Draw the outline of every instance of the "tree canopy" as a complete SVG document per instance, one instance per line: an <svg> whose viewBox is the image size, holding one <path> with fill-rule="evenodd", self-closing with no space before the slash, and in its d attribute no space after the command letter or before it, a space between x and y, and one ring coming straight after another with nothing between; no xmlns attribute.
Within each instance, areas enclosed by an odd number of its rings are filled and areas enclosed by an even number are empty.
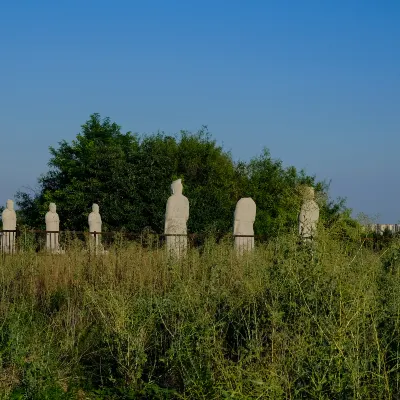
<svg viewBox="0 0 400 400"><path fill-rule="evenodd" d="M281 161L272 159L267 149L248 162L234 162L231 154L218 145L205 127L194 133L183 131L173 137L162 132L151 135L142 135L121 132L121 127L107 118L102 119L99 114L92 114L75 139L69 143L65 140L60 142L58 148L50 147L49 171L38 179L38 187L35 193L18 192L16 196L20 220L27 226L44 229L44 216L51 201L56 203L61 222L61 229L78 230L87 230L87 219L92 203L99 203L105 230L125 230L138 233L146 228L161 233L163 229L165 205L170 193L170 184L174 179L181 178L184 186L184 194L189 198L190 206L189 232L205 232L224 233L231 232L236 202L242 197L252 197L257 205L256 234L273 235L292 229L296 226L297 216L301 201L298 189L301 184L313 185L319 195L322 214L327 220L334 220L344 209L344 202L333 202L322 196L329 186L323 182L317 182L315 176L309 176L293 167L284 168Z"/></svg>

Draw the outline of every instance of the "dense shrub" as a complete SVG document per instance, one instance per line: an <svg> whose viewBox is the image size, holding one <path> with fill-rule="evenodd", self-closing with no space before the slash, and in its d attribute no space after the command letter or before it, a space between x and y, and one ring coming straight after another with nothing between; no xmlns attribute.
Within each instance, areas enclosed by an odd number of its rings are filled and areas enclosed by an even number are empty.
<svg viewBox="0 0 400 400"><path fill-rule="evenodd" d="M35 228L44 228L44 216L51 201L57 204L62 230L87 230L87 217L94 202L100 205L104 229L140 232L146 228L161 233L164 226L165 205L170 193L170 183L177 178L182 178L184 185L184 194L189 198L190 206L189 232L226 233L232 231L232 221L236 202L242 197L252 196L257 204L256 234L271 236L289 232L296 224L301 201L298 190L299 185L306 184L315 186L321 208L321 219L328 225L339 218L345 209L343 201L331 201L326 197L327 185L292 167L285 168L280 160L273 160L266 149L248 162L234 162L230 153L218 146L205 126L195 133L183 131L174 137L161 133L147 136L121 132L121 127L106 118L102 120L98 114L94 114L82 127L81 131L71 143L61 141L58 148L50 148L51 156L49 163L50 171L39 178L38 187L35 193L18 192L17 197L19 223Z"/></svg>

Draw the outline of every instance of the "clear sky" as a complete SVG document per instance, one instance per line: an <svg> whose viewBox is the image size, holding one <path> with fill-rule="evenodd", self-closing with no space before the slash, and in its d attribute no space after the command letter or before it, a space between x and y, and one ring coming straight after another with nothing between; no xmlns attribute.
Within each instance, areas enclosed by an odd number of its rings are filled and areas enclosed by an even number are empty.
<svg viewBox="0 0 400 400"><path fill-rule="evenodd" d="M400 0L342 0L275 0L129 1L115 0L23 1L2 1L0 11L0 205L25 186L34 186L37 176L47 171L48 147L63 139L72 140L91 113L97 112L122 125L123 130L149 134L160 129L172 134L182 129L194 131L206 124L216 140L232 153L235 159L246 159L259 154L264 146L269 148L273 157L317 175L319 179L332 179L331 197L344 196L355 214L362 212L379 217L379 222L394 223L400 220L399 144L400 136Z"/></svg>

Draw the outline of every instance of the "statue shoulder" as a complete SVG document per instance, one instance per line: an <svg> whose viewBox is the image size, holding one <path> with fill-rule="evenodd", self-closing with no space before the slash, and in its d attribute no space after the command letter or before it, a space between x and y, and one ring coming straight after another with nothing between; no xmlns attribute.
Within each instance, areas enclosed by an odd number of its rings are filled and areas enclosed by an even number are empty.
<svg viewBox="0 0 400 400"><path fill-rule="evenodd" d="M6 208L2 213L2 217L4 218L4 217L8 218L6 217L16 217L16 213L15 210L10 210Z"/></svg>
<svg viewBox="0 0 400 400"><path fill-rule="evenodd" d="M166 206L167 209L171 207L174 201L174 197L173 195L169 197L167 201Z"/></svg>

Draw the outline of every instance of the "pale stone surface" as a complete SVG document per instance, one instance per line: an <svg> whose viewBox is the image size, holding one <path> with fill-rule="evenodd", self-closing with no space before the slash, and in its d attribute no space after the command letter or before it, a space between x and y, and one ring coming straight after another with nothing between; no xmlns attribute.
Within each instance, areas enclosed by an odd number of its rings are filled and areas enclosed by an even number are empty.
<svg viewBox="0 0 400 400"><path fill-rule="evenodd" d="M234 236L239 235L243 235L254 236L254 230L253 225L255 220L256 214L256 205L253 199L248 197L249 198L241 198L237 203L234 215ZM235 247L239 254L242 254L246 251L252 250L254 247L254 237L235 237Z"/></svg>
<svg viewBox="0 0 400 400"><path fill-rule="evenodd" d="M2 214L3 231L4 230L16 231L16 214L14 208L14 203L11 199L7 200L6 207ZM6 253L13 253L15 250L15 240L16 232L3 232L1 243L2 251Z"/></svg>
<svg viewBox="0 0 400 400"><path fill-rule="evenodd" d="M100 238L102 230L102 223L101 216L99 212L99 205L94 203L92 206L92 211L89 215L88 220L89 228L89 232L91 232L91 236L93 239L94 243L96 247L100 245ZM99 233L101 233L98 235L94 235L94 232Z"/></svg>
<svg viewBox="0 0 400 400"><path fill-rule="evenodd" d="M59 216L56 211L56 203L50 203L49 207L49 211L45 214L46 231L51 232L46 234L46 250L53 252L59 252L60 249L59 244L59 235L60 221Z"/></svg>
<svg viewBox="0 0 400 400"><path fill-rule="evenodd" d="M314 201L315 195L313 187L306 187L303 191L303 204L302 204L298 219L299 225L299 234L303 240L307 241L311 241L314 236L315 238L317 225L319 218L319 208L318 204Z"/></svg>
<svg viewBox="0 0 400 400"><path fill-rule="evenodd" d="M172 194L167 201L165 217L165 226L164 233L167 235L187 235L187 223L189 216L189 201L182 193L184 189L180 178L171 184L171 188ZM167 251L179 257L186 253L187 245L187 236L166 236Z"/></svg>

